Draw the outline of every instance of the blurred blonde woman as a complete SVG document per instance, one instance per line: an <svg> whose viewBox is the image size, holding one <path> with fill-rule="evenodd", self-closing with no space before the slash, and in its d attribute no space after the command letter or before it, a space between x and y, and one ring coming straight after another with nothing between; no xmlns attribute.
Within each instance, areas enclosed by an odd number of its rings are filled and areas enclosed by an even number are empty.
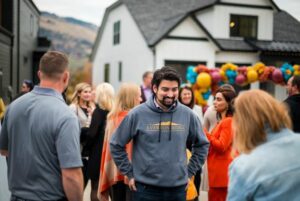
<svg viewBox="0 0 300 201"><path fill-rule="evenodd" d="M99 177L101 158L103 143L105 130L107 115L111 110L113 106L114 96L115 93L112 85L108 83L102 83L96 87L95 92L95 99L96 107L92 115L92 118L89 130L87 134L87 141L86 148L87 154L89 159L87 169L88 177L91 181L91 192L90 196L92 201L98 201L97 194L98 185L99 181Z"/></svg>
<svg viewBox="0 0 300 201"><path fill-rule="evenodd" d="M136 106L141 102L141 92L139 86L134 84L125 83L121 85L120 89L116 98L115 104L112 109L107 118L107 124L106 128L101 161L100 174L100 180L98 192L98 197L103 201L108 201L110 196L111 201L121 201L130 200L130 194L129 189L126 185L124 176L120 173L115 164L111 156L109 148L109 142L112 135L114 131L118 126L131 109ZM130 142L126 147L127 153L131 159L132 145Z"/></svg>
<svg viewBox="0 0 300 201"><path fill-rule="evenodd" d="M92 111L93 113L94 108L91 103L91 96L92 86L87 83L80 83L76 85L75 90L72 97L70 107L74 112L77 116L80 122L81 127L88 127L90 126Z"/></svg>
<svg viewBox="0 0 300 201"><path fill-rule="evenodd" d="M71 101L71 105L69 106L74 113L75 113L79 120L81 128L80 141L83 148L81 149L85 150L86 139L87 133L88 132L91 121L92 114L94 109L92 106L91 101L91 90L92 90L91 86L87 83L80 83L76 85L74 94L73 95ZM86 153L82 152L83 169L84 182L84 186L86 186L88 180L87 169L87 161L88 159Z"/></svg>
<svg viewBox="0 0 300 201"><path fill-rule="evenodd" d="M232 163L230 167L230 179L228 199L230 201L250 200L281 201L285 200L292 201L299 200L300 196L299 185L300 187L300 162L299 158L300 152L300 135L296 135L291 129L291 121L287 110L284 105L262 90L250 90L240 94L234 104L235 111L233 120L234 136L234 146L240 154Z"/></svg>

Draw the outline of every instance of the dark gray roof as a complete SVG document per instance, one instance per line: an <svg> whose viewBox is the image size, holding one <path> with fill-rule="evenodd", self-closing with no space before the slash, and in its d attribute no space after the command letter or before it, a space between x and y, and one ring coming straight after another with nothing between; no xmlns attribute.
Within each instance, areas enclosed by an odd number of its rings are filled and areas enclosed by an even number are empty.
<svg viewBox="0 0 300 201"><path fill-rule="evenodd" d="M254 48L263 51L271 51L288 52L300 52L300 42L288 42L282 41L284 42L272 41L246 41Z"/></svg>
<svg viewBox="0 0 300 201"><path fill-rule="evenodd" d="M151 46L155 44L177 24L191 11L215 4L219 0L156 0L121 0L125 3L136 22L138 26L145 38L149 46Z"/></svg>
<svg viewBox="0 0 300 201"><path fill-rule="evenodd" d="M293 17L291 15L284 11L280 11L282 12L275 13L274 18L274 29L273 36L275 41L283 41L296 42L300 42L300 22Z"/></svg>
<svg viewBox="0 0 300 201"><path fill-rule="evenodd" d="M254 51L255 49L251 46L244 40L242 39L216 39L216 43L217 42L220 49L230 51Z"/></svg>
<svg viewBox="0 0 300 201"><path fill-rule="evenodd" d="M183 20L188 16L192 16L191 14L197 11L214 5L221 0L119 0L108 8L106 10L102 24L98 32L97 38L91 56L93 61L105 24L109 12L118 6L124 3L126 5L149 46L154 46L162 39ZM300 42L300 22L284 11L280 11L274 1L270 0L270 1L276 9L274 12L274 27L273 31L274 41L287 42ZM267 50L275 45L271 44L267 49L265 43L262 48L257 45L248 43L244 40L226 39L216 39L210 34L200 22L198 22L199 27L203 29L211 40L222 50L235 51L256 51L261 48ZM290 43L284 44L280 42L281 50L285 49L284 46L292 44ZM278 42L276 46L277 48Z"/></svg>

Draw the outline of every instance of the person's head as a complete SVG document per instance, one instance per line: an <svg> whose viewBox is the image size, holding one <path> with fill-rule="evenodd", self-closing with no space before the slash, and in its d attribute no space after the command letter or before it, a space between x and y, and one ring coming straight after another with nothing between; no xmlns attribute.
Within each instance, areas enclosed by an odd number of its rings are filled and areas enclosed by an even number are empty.
<svg viewBox="0 0 300 201"><path fill-rule="evenodd" d="M215 98L213 104L216 111L219 116L224 113L226 117L228 116L232 116L233 114L233 101L235 98L236 97L236 93L233 87L230 87L226 85L225 86L221 86L216 92Z"/></svg>
<svg viewBox="0 0 300 201"><path fill-rule="evenodd" d="M291 121L289 116L288 111L284 104L281 103L274 98L266 92L261 90L256 89L243 92L237 98L234 103L234 108L235 112L233 117L234 139L234 145L237 150L241 153L248 153L256 147L266 141L267 137L266 129L271 129L271 131L276 132L280 131L283 128L291 128Z"/></svg>
<svg viewBox="0 0 300 201"><path fill-rule="evenodd" d="M22 92L26 93L31 91L32 90L34 86L32 81L30 80L24 80L22 84L21 92Z"/></svg>
<svg viewBox="0 0 300 201"><path fill-rule="evenodd" d="M49 51L44 54L40 60L39 66L39 70L38 75L42 83L45 80L49 81L53 83L57 83L61 84L63 89L60 91L63 92L66 87L67 87L69 79L69 74L68 67L69 63L68 58L64 53L56 51Z"/></svg>
<svg viewBox="0 0 300 201"><path fill-rule="evenodd" d="M131 83L123 83L120 87L115 99L112 110L108 113L107 120L106 133L111 134L115 128L115 126L117 122L117 118L120 112L127 111L131 110L131 109L140 104L141 98L141 93L140 88L138 85Z"/></svg>
<svg viewBox="0 0 300 201"><path fill-rule="evenodd" d="M108 83L102 83L98 85L96 89L96 96L95 100L96 102L99 106L101 108L104 110L110 111L111 110L113 105L114 95L115 94L114 89L112 85Z"/></svg>
<svg viewBox="0 0 300 201"><path fill-rule="evenodd" d="M83 83L80 83L75 86L75 90L73 94L72 99L71 98L72 103L77 104L77 105L81 103L85 103L85 104L89 105L89 103L91 99L91 94L92 86L87 83L81 82Z"/></svg>
<svg viewBox="0 0 300 201"><path fill-rule="evenodd" d="M120 111L126 111L131 109L137 105L141 102L141 92L139 86L135 84L131 83L123 83L120 88L117 94L116 101L116 108L117 106Z"/></svg>
<svg viewBox="0 0 300 201"><path fill-rule="evenodd" d="M191 108L192 110L195 104L195 100L194 95L192 88L186 85L182 87L180 87L179 92L179 96L178 98L181 103Z"/></svg>
<svg viewBox="0 0 300 201"><path fill-rule="evenodd" d="M168 108L175 103L174 102L178 99L178 94L180 83L181 83L180 76L176 70L174 68L166 66L167 67L162 67L162 68L155 71L153 76L152 83L152 90L158 103L159 104L167 108Z"/></svg>
<svg viewBox="0 0 300 201"><path fill-rule="evenodd" d="M153 76L153 72L149 71L146 71L143 75L143 83L145 87L150 88L151 88L151 84Z"/></svg>
<svg viewBox="0 0 300 201"><path fill-rule="evenodd" d="M293 95L298 94L300 93L300 75L296 75L292 76L288 81L287 84L287 91L289 96Z"/></svg>

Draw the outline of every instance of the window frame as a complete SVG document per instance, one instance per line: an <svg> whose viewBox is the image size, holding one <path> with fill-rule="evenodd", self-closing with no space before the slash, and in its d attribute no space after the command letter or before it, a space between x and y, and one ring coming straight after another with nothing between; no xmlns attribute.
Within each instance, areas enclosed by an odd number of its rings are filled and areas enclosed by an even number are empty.
<svg viewBox="0 0 300 201"><path fill-rule="evenodd" d="M121 25L121 21L119 20L115 22L114 21L113 28L113 45L121 44L120 43L120 37Z"/></svg>
<svg viewBox="0 0 300 201"><path fill-rule="evenodd" d="M110 79L110 64L109 63L105 63L104 66L104 82L105 82L109 83Z"/></svg>
<svg viewBox="0 0 300 201"><path fill-rule="evenodd" d="M259 20L258 16L254 15L248 15L234 14L230 14L229 25L229 36L232 38L236 37L241 38L257 39L258 37L258 26ZM233 30L230 25L233 20L234 17L238 17L238 21L242 20L240 19L243 18L252 19L254 20L256 24L255 25L255 34L254 38L253 36L242 36L240 32L240 25L239 23L241 22L238 22L237 27L238 25L238 34L236 35L234 35Z"/></svg>

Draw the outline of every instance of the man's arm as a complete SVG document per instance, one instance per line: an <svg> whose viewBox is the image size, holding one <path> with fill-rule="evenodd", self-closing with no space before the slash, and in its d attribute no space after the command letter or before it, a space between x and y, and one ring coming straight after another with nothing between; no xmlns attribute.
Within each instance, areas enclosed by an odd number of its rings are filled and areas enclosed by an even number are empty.
<svg viewBox="0 0 300 201"><path fill-rule="evenodd" d="M6 114L4 118L3 124L2 126L0 122L0 155L5 156L7 157L8 155L8 137L7 122L7 118L8 116L6 111Z"/></svg>
<svg viewBox="0 0 300 201"><path fill-rule="evenodd" d="M188 177L191 178L197 171L197 170L201 169L206 159L208 152L209 147L209 143L203 131L203 129L200 122L194 114L191 117L190 127L189 132L189 136L192 140L192 155L189 161L188 168Z"/></svg>
<svg viewBox="0 0 300 201"><path fill-rule="evenodd" d="M128 176L129 180L133 178L133 169L128 157L125 147L128 142L132 139L132 135L133 131L132 126L132 117L128 116L124 118L124 119L121 123L117 129L112 135L110 142L110 149L112 157L118 168L122 174Z"/></svg>
<svg viewBox="0 0 300 201"><path fill-rule="evenodd" d="M61 169L62 171L62 181L64 190L67 197L68 201L82 201L83 199L83 177L81 168L67 168L65 169Z"/></svg>

